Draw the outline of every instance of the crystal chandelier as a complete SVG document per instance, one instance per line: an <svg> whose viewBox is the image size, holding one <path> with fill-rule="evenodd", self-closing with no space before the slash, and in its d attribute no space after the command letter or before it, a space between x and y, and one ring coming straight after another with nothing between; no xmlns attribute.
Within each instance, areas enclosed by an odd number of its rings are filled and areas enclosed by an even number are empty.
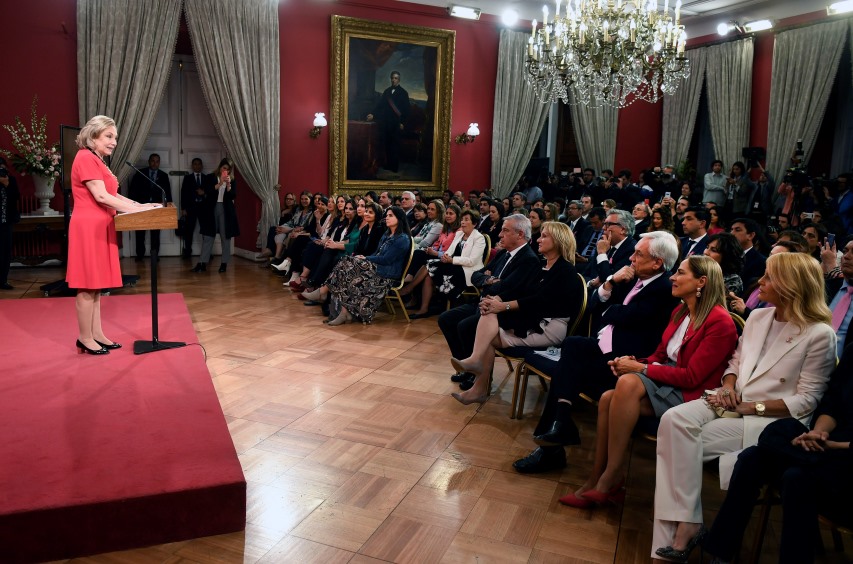
<svg viewBox="0 0 853 564"><path fill-rule="evenodd" d="M594 107L604 106L625 107L640 99L654 103L664 94L674 94L680 81L689 77L690 65L684 54L686 34L680 22L681 0L675 4L674 15L670 17L669 0L665 0L663 11L659 11L655 0L626 1L618 0L568 0L561 14L561 0L556 0L556 15L549 23L547 6L543 7L543 21L540 27L534 19L528 45L525 79L534 89L540 101L547 103L561 100L565 103L582 104Z"/></svg>

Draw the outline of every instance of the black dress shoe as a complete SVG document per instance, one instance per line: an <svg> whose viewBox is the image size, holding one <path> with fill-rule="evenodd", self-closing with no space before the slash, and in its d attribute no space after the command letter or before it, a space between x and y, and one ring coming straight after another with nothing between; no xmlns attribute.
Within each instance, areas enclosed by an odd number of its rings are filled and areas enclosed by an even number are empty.
<svg viewBox="0 0 853 564"><path fill-rule="evenodd" d="M534 436L534 442L542 446L565 446L578 445L581 443L578 429L570 419L568 422L555 421L547 432L540 435Z"/></svg>
<svg viewBox="0 0 853 564"><path fill-rule="evenodd" d="M477 376L473 374L469 374L467 379L459 383L459 388L464 391L466 391L472 387L473 387L476 377Z"/></svg>
<svg viewBox="0 0 853 564"><path fill-rule="evenodd" d="M205 272L206 270L206 263L200 262L199 261L191 270L191 272Z"/></svg>
<svg viewBox="0 0 853 564"><path fill-rule="evenodd" d="M566 466L565 450L561 447L539 447L527 456L513 463L514 469L520 473L542 473L561 469Z"/></svg>
<svg viewBox="0 0 853 564"><path fill-rule="evenodd" d="M7 290L13 290L14 288L14 287L7 283L2 283L4 284L0 284L0 289Z"/></svg>
<svg viewBox="0 0 853 564"><path fill-rule="evenodd" d="M218 271L220 273L225 273L227 269L227 263L221 263Z"/></svg>
<svg viewBox="0 0 853 564"><path fill-rule="evenodd" d="M457 372L450 377L450 380L455 383L460 383L468 379L469 379L470 373L464 372Z"/></svg>

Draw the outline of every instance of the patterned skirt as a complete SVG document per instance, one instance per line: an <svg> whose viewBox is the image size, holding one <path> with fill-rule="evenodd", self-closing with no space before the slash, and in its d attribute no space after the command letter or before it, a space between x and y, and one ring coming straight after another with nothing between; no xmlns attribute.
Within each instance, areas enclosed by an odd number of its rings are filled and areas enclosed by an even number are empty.
<svg viewBox="0 0 853 564"><path fill-rule="evenodd" d="M464 271L462 266L449 263L444 263L437 259L429 259L426 264L429 275L432 279L435 290L451 299L458 299L467 286Z"/></svg>
<svg viewBox="0 0 853 564"><path fill-rule="evenodd" d="M386 296L394 281L377 274L375 264L367 260L343 255L326 282L334 300L347 309L352 316L357 317L368 323L372 322L376 312Z"/></svg>

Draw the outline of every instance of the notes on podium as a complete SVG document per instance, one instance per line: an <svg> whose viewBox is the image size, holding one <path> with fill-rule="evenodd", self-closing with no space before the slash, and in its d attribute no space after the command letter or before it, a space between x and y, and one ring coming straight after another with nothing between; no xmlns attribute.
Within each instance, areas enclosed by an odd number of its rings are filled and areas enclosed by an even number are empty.
<svg viewBox="0 0 853 564"><path fill-rule="evenodd" d="M158 230L165 229L173 229L177 228L178 220L178 211L174 204L170 203L163 207L127 213L117 214L114 219L116 231Z"/></svg>

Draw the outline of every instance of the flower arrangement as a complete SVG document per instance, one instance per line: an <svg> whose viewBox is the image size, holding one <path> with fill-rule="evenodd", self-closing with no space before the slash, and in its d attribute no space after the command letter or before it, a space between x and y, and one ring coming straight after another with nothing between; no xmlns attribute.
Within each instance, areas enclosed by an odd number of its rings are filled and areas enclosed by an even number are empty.
<svg viewBox="0 0 853 564"><path fill-rule="evenodd" d="M34 96L31 108L31 120L30 129L16 116L14 126L6 125L2 126L11 134L14 151L0 150L11 162L15 169L20 173L40 176L50 178L57 178L60 174L61 155L58 146L58 142L48 147L46 139L47 116L37 117L37 96Z"/></svg>

